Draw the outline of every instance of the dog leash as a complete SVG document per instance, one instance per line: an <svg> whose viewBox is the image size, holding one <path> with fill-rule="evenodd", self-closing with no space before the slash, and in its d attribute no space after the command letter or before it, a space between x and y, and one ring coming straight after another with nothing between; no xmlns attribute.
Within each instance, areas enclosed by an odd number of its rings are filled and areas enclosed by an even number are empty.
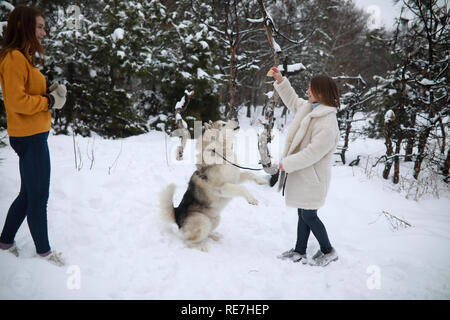
<svg viewBox="0 0 450 320"><path fill-rule="evenodd" d="M285 193L285 188L288 175L287 172L283 183L282 194L283 197Z"/></svg>
<svg viewBox="0 0 450 320"><path fill-rule="evenodd" d="M215 149L210 150L214 153L216 153L218 155L227 162L234 166L245 170L249 170L258 171L263 170L263 168L257 169L255 168L243 167L235 164L226 159L224 156L219 153L215 151Z"/></svg>
<svg viewBox="0 0 450 320"><path fill-rule="evenodd" d="M252 170L256 171L263 170L262 168L260 169L251 168L245 167L240 166L233 163L228 160L222 155L215 151L215 149L210 150L214 153L215 153L221 157L226 161L232 165L239 168L247 170ZM288 174L286 172L286 175L283 183L282 192L282 196L284 196L285 188L286 183Z"/></svg>

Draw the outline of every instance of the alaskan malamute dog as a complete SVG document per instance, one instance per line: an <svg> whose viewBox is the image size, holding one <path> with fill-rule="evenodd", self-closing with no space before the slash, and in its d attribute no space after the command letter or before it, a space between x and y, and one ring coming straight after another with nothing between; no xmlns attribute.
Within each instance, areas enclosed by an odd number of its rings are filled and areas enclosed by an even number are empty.
<svg viewBox="0 0 450 320"><path fill-rule="evenodd" d="M178 207L174 209L173 198L175 187L174 183L169 185L160 193L160 207L163 218L177 224L182 233L187 245L207 252L205 241L208 237L216 241L220 239L220 235L214 231L220 222L220 212L232 198L240 196L245 198L249 204L258 205L257 199L240 183L251 180L259 184L268 184L266 180L248 171L243 171L224 160L223 157L236 165L236 157L232 150L234 137L239 127L237 122L233 121L224 122L219 120L211 124L205 123L205 131L197 142L197 169L191 176L188 187Z"/></svg>

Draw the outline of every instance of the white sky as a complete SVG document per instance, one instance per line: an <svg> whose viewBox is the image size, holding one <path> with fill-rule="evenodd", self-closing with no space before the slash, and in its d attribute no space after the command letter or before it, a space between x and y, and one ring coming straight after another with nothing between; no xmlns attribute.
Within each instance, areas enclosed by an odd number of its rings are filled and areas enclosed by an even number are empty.
<svg viewBox="0 0 450 320"><path fill-rule="evenodd" d="M371 25L375 27L380 24L385 26L388 29L392 29L396 19L400 14L401 7L402 1L398 2L400 3L395 6L392 0L353 0L356 5L361 8L373 14L373 19L369 23L369 28Z"/></svg>

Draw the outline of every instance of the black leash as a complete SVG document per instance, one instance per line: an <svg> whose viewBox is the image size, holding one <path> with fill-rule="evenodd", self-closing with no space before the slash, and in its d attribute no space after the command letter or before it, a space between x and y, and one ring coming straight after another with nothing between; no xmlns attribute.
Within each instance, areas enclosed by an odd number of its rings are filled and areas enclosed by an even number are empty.
<svg viewBox="0 0 450 320"><path fill-rule="evenodd" d="M259 169L244 167L237 165L233 163L228 160L223 156L217 152L216 153L215 149L210 150L218 155L227 162L236 167L247 170L252 170L256 171L263 170L263 168ZM288 174L286 172L286 174L282 189L282 196L284 196L285 191L285 187L287 179ZM276 175L276 180L278 180L278 176L279 172L276 173L278 174L272 175L274 176ZM275 180L275 182L272 186L277 182Z"/></svg>
<svg viewBox="0 0 450 320"><path fill-rule="evenodd" d="M282 192L282 196L284 196L285 192L285 188L288 175L287 172L286 174L283 185Z"/></svg>
<svg viewBox="0 0 450 320"><path fill-rule="evenodd" d="M222 155L215 151L215 149L210 150L214 153L215 153L221 157L227 162L234 166L242 169L248 170L259 171L264 169L262 168L258 169L245 167L240 166L233 163L228 160L223 156Z"/></svg>

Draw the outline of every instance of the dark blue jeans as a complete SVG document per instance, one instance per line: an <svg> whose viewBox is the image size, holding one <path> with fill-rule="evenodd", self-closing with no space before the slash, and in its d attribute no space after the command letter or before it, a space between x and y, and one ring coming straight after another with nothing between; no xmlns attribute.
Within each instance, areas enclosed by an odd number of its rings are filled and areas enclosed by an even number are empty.
<svg viewBox="0 0 450 320"><path fill-rule="evenodd" d="M42 254L50 251L50 247L48 238L47 219L47 203L49 195L50 177L50 156L47 141L49 133L47 132L25 137L10 137L10 144L19 157L19 165L21 181L20 193L9 208L4 227L0 238L0 242L9 244L14 242L15 236L26 216L29 228L38 254Z"/></svg>
<svg viewBox="0 0 450 320"><path fill-rule="evenodd" d="M331 252L332 248L325 227L317 215L317 211L315 208L314 210L302 209L299 208L298 211L299 218L298 222L297 235L297 240L296 244L295 251L301 254L306 254L307 243L311 230L318 241L320 245L320 250L325 254Z"/></svg>

